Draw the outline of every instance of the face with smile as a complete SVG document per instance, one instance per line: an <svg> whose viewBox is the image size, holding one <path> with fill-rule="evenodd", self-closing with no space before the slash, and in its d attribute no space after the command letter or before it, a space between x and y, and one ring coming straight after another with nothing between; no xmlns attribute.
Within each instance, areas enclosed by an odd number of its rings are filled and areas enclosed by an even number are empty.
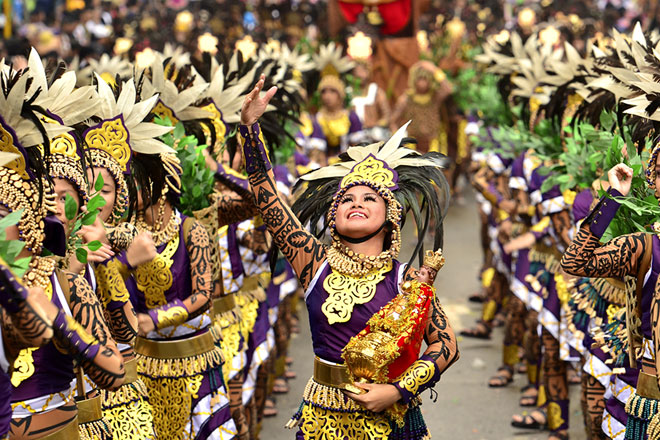
<svg viewBox="0 0 660 440"><path fill-rule="evenodd" d="M373 189L367 186L361 185L356 185L347 190L341 198L337 207L335 222L338 233L347 237L355 239L361 238L373 233L381 227L385 221L386 217L387 207L385 200ZM385 227L377 237L382 236L383 240L386 233Z"/></svg>

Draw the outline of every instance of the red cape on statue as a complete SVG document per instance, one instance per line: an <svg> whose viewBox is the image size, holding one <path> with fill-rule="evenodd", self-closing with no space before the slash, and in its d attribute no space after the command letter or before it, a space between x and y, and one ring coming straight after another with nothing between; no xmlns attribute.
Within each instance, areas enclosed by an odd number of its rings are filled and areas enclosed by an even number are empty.
<svg viewBox="0 0 660 440"><path fill-rule="evenodd" d="M380 29L382 35L390 35L397 34L406 26L410 19L412 8L412 0L397 0L377 6L379 12L384 22ZM359 15L364 11L364 4L361 3L347 2L339 0L339 4L340 8L346 20L351 24L357 22Z"/></svg>

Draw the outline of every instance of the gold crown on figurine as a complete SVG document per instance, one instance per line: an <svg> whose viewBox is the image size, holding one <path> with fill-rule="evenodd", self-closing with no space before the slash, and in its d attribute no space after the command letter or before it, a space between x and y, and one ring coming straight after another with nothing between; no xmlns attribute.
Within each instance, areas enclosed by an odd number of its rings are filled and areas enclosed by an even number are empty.
<svg viewBox="0 0 660 440"><path fill-rule="evenodd" d="M430 250L427 250L424 258L423 265L427 266L437 271L438 271L443 267L445 263L445 259L441 249L439 249L434 252Z"/></svg>

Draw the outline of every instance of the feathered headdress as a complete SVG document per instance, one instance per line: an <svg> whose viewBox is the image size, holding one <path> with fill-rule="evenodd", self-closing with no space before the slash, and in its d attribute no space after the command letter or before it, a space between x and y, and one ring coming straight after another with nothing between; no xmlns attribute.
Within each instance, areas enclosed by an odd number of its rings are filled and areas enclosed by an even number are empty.
<svg viewBox="0 0 660 440"><path fill-rule="evenodd" d="M87 59L88 65L79 70L77 67L78 61L74 59L74 63L70 68L76 72L77 78L77 85L82 86L91 85L95 74L98 75L114 88L118 77L122 81L133 77L133 67L132 63L123 57L119 56L111 56L105 53L97 60L91 57Z"/></svg>
<svg viewBox="0 0 660 440"><path fill-rule="evenodd" d="M173 150L159 139L163 134L170 132L173 128L147 122L151 117L151 112L158 99L158 94L142 100L138 100L135 84L132 78L124 82L117 88L118 97L113 90L98 74L96 77L98 94L101 99L95 114L99 122L87 128L82 135L92 166L106 168L115 180L117 196L113 213L113 222L122 218L129 205L128 189L125 175L130 173L129 163L134 154L159 155L173 153Z"/></svg>
<svg viewBox="0 0 660 440"><path fill-rule="evenodd" d="M183 87L178 87L174 82L166 77L164 64L167 64L167 60L163 60L158 54L145 75L141 75L142 82L141 97L150 97L158 94L158 101L152 112L163 117L168 117L173 124L182 121L187 121L212 118L211 113L195 106L209 86L207 82L198 82L194 85L195 77L188 79L179 78L179 82ZM172 64L168 69L175 69L172 73L175 77L179 75Z"/></svg>
<svg viewBox="0 0 660 440"><path fill-rule="evenodd" d="M72 128L57 124L44 124L41 119L44 115L37 110L33 104L36 96L27 94L28 75L5 69L0 74L0 152L14 155L14 159L7 162L0 169L0 203L10 211L24 210L18 225L19 239L25 242L27 249L36 254L40 254L46 235L46 217L56 211L52 188L46 180L47 173L44 159L39 148L33 148L37 145L43 145L43 150L48 154L50 150L50 139L68 133Z"/></svg>
<svg viewBox="0 0 660 440"><path fill-rule="evenodd" d="M304 190L293 205L293 210L304 225L308 223L312 233L320 238L328 226L332 227L334 210L340 196L349 188L356 185L367 185L378 191L388 204L388 217L394 202L398 206L400 223L392 226L399 230L405 221L405 213L411 210L416 224L418 241L413 256L423 257L423 241L429 227L434 227L434 248L442 247L443 231L443 220L448 208L449 198L449 187L441 168L440 164L444 156L438 153L429 153L422 155L415 151L401 146L407 124L402 127L385 143L377 143L360 147L350 147L347 152L339 156L340 162L303 175L294 188L294 192L304 186ZM324 221L323 229L318 230L320 220Z"/></svg>

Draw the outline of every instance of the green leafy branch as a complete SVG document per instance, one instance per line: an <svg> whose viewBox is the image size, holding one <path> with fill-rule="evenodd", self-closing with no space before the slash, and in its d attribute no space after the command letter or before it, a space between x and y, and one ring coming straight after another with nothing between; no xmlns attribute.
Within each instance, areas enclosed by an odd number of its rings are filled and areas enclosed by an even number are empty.
<svg viewBox="0 0 660 440"><path fill-rule="evenodd" d="M102 243L97 240L85 244L82 237L78 233L83 226L89 226L94 224L97 218L99 211L106 203L100 193L104 183L103 177L99 174L94 185L94 193L87 204L85 210L79 210L78 203L68 193L65 198L65 217L70 221L74 221L74 225L70 232L69 239L66 246L75 254L78 261L83 264L87 264L88 253L96 251L102 247Z"/></svg>
<svg viewBox="0 0 660 440"><path fill-rule="evenodd" d="M180 203L184 214L191 215L195 211L210 207L209 197L214 191L215 178L213 173L207 166L203 151L207 148L205 144L199 145L196 136L187 136L183 124L179 122L175 126L173 132L165 134L160 139L175 150L182 167ZM171 126L169 118L162 119L157 117L154 121L160 125Z"/></svg>
<svg viewBox="0 0 660 440"><path fill-rule="evenodd" d="M18 277L22 277L27 270L31 259L30 257L18 258L25 245L24 242L17 240L7 240L6 235L6 229L17 224L20 220L24 210L20 209L9 214L0 220L0 257L10 268L13 273Z"/></svg>

